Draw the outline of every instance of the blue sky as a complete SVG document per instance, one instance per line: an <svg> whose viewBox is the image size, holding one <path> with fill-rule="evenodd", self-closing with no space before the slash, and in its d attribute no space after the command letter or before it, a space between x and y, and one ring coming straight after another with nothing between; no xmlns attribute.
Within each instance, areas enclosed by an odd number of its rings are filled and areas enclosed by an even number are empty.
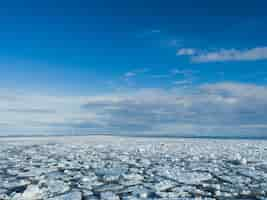
<svg viewBox="0 0 267 200"><path fill-rule="evenodd" d="M200 4L195 1L180 2L174 1L99 1L95 2L81 1L61 1L11 1L3 3L0 9L0 98L1 120L0 125L1 135L10 134L96 133L131 134L233 136L266 136L267 116L263 111L267 106L267 17L264 12L267 5L264 1L247 2L239 1L229 4L203 0Z"/></svg>

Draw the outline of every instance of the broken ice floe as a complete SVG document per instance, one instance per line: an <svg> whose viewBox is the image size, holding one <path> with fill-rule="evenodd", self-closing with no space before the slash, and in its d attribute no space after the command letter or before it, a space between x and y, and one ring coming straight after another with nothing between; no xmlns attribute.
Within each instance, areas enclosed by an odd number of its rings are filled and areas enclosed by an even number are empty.
<svg viewBox="0 0 267 200"><path fill-rule="evenodd" d="M42 142L33 141L29 138L25 139L25 143L19 143L15 140L7 142L0 142L0 200L104 200L171 199L194 199L198 198L205 199L262 199L267 198L267 141L226 140L168 139L123 138L107 137L98 137L86 137L82 140L73 138L69 139L47 138Z"/></svg>

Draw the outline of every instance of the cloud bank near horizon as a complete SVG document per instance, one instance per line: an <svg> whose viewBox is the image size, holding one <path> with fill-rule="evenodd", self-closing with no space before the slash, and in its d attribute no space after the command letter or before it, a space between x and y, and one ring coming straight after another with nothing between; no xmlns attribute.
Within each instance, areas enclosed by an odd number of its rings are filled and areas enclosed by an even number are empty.
<svg viewBox="0 0 267 200"><path fill-rule="evenodd" d="M261 137L267 136L266 132L267 128L267 114L266 110L267 106L267 88L263 86L230 82L221 82L212 84L203 84L199 86L193 86L189 89L173 88L168 90L160 89L141 89L130 92L127 94L115 94L99 96L77 97L57 96L46 96L23 94L2 94L0 97L1 121L0 125L1 135L24 134L22 135L47 134L89 134L100 133L134 135L163 135L184 136L188 135L207 136L238 136Z"/></svg>

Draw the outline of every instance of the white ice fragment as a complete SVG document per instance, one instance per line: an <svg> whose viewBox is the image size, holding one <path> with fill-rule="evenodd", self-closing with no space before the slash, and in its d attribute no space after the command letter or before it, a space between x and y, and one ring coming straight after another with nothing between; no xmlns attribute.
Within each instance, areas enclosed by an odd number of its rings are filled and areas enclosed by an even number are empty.
<svg viewBox="0 0 267 200"><path fill-rule="evenodd" d="M80 200L82 199L82 195L80 191L73 191L62 195L50 198L47 200Z"/></svg>
<svg viewBox="0 0 267 200"><path fill-rule="evenodd" d="M100 194L100 196L101 200L120 200L119 195L118 197L115 193L108 191L109 192L104 192Z"/></svg>
<svg viewBox="0 0 267 200"><path fill-rule="evenodd" d="M156 184L155 185L154 187L156 191L165 191L175 186L175 183L167 180L165 180Z"/></svg>
<svg viewBox="0 0 267 200"><path fill-rule="evenodd" d="M21 200L38 200L44 198L44 195L42 190L40 190L40 188L36 185L29 185L26 190L25 190L21 196Z"/></svg>

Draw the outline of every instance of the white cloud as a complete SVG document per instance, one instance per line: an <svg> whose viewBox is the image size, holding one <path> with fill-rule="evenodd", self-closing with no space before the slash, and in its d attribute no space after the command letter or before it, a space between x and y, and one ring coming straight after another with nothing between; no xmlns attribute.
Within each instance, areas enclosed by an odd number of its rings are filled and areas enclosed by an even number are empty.
<svg viewBox="0 0 267 200"><path fill-rule="evenodd" d="M191 70L184 70L174 69L169 72L173 75L178 75L191 76L196 73L197 73L197 71Z"/></svg>
<svg viewBox="0 0 267 200"><path fill-rule="evenodd" d="M162 32L158 29L154 29L150 31L153 33L158 33Z"/></svg>
<svg viewBox="0 0 267 200"><path fill-rule="evenodd" d="M192 81L190 80L180 80L172 82L176 85L185 85L192 84Z"/></svg>
<svg viewBox="0 0 267 200"><path fill-rule="evenodd" d="M148 72L150 69L148 68L140 68L142 69L138 69L131 71L127 72L123 75L123 79L127 81L129 81L129 79L137 76L138 75Z"/></svg>
<svg viewBox="0 0 267 200"><path fill-rule="evenodd" d="M128 72L123 75L128 78L130 77L133 77L137 75L135 72Z"/></svg>
<svg viewBox="0 0 267 200"><path fill-rule="evenodd" d="M176 55L181 56L191 56L196 54L196 50L191 48L181 48L183 49L179 49L176 54Z"/></svg>
<svg viewBox="0 0 267 200"><path fill-rule="evenodd" d="M21 133L28 134L48 133L52 134L69 133L101 133L124 134L145 134L178 135L225 135L231 136L235 134L244 136L266 136L267 126L266 128L267 115L266 111L267 105L267 88L264 86L259 86L251 84L246 84L226 82L220 83L206 84L199 86L193 86L189 89L185 90L177 88L168 90L166 89L141 89L125 93L106 95L81 97L55 96L44 96L35 94L7 93L1 93L0 100L0 108L1 112L0 119L0 125L1 135Z"/></svg>
<svg viewBox="0 0 267 200"><path fill-rule="evenodd" d="M152 77L150 78L159 79L170 78L170 75L168 74L155 74L150 76Z"/></svg>
<svg viewBox="0 0 267 200"><path fill-rule="evenodd" d="M266 86L257 86L253 84L245 84L229 82L221 82L223 83L209 84L205 84L201 86L201 89L210 94L218 94L226 96L227 96L248 97L257 99L261 98L267 100L267 90Z"/></svg>
<svg viewBox="0 0 267 200"><path fill-rule="evenodd" d="M242 50L234 49L222 49L218 51L206 52L201 52L196 55L191 54L192 55L193 55L191 58L193 62L215 62L234 61L251 61L262 60L267 59L267 47L257 47L255 48ZM186 54L189 55L191 55L190 54Z"/></svg>
<svg viewBox="0 0 267 200"><path fill-rule="evenodd" d="M106 105L106 112L110 117L107 124L111 127L118 133L145 134L172 134L176 135L193 134L206 134L211 135L234 134L256 136L264 136L265 123L267 119L267 114L263 111L267 104L267 87L246 84L228 83L219 83L217 84L206 84L199 87L193 88L192 92L157 90L143 90L129 96L121 96L120 100ZM90 108L95 104L91 101Z"/></svg>

